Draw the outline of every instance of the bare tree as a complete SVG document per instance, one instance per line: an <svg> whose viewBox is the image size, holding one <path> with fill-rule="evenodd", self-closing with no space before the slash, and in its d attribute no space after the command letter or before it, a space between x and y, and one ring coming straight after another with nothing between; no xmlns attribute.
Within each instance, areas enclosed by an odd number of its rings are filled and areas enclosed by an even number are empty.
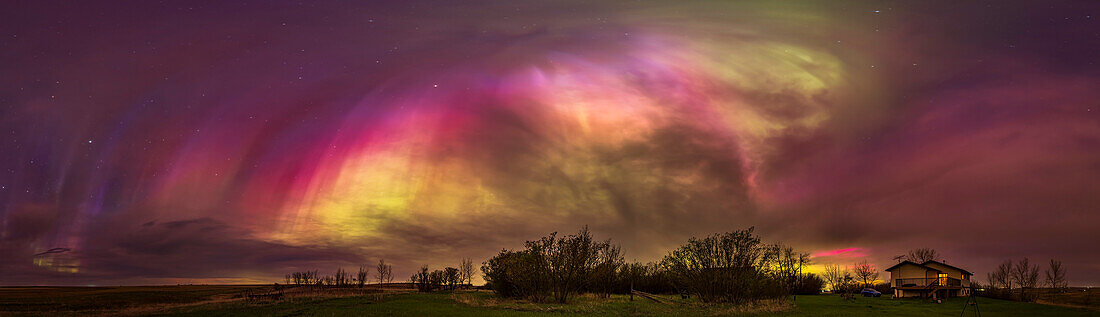
<svg viewBox="0 0 1100 317"><path fill-rule="evenodd" d="M1067 285L1066 276L1066 269L1062 266L1062 262L1054 259L1051 259L1049 263L1049 267L1046 271L1046 282L1051 288L1060 289L1065 289Z"/></svg>
<svg viewBox="0 0 1100 317"><path fill-rule="evenodd" d="M660 265L669 272L672 284L679 290L685 290L697 296L702 302L724 302L738 304L787 293L782 291L782 287L775 287L770 290L754 287L745 287L757 283L772 283L763 278L772 272L765 257L768 252L768 246L761 243L760 237L753 233L755 228L751 228L712 235L699 239L693 237L684 245L666 255Z"/></svg>
<svg viewBox="0 0 1100 317"><path fill-rule="evenodd" d="M472 262L469 258L463 258L459 266L460 279L461 279L460 283L463 283L467 284L472 285L472 278L474 274L474 268Z"/></svg>
<svg viewBox="0 0 1100 317"><path fill-rule="evenodd" d="M365 284L368 278L368 270L361 266L358 271L356 279L358 287L362 288Z"/></svg>
<svg viewBox="0 0 1100 317"><path fill-rule="evenodd" d="M380 286L385 282L392 281L392 266L384 262L384 259L380 259L378 264L376 268L375 276L378 281Z"/></svg>
<svg viewBox="0 0 1100 317"><path fill-rule="evenodd" d="M1028 291L1034 288L1038 284L1039 274L1039 269L1038 265L1033 266L1029 264L1029 259L1026 257L1017 262L1010 272L1011 279L1020 287L1020 294L1021 300L1028 301L1033 300Z"/></svg>
<svg viewBox="0 0 1100 317"><path fill-rule="evenodd" d="M906 256L906 260L913 262L919 263L923 263L929 261L939 261L940 257L937 251L931 248L919 248L908 251L910 252Z"/></svg>
<svg viewBox="0 0 1100 317"><path fill-rule="evenodd" d="M305 271L301 272L294 272L290 274L292 280L294 284L299 285L312 285L316 283L317 279L317 271Z"/></svg>
<svg viewBox="0 0 1100 317"><path fill-rule="evenodd" d="M332 280L331 285L340 286L344 286L348 285L349 278L350 276L348 272L343 270L342 268L338 268Z"/></svg>
<svg viewBox="0 0 1100 317"><path fill-rule="evenodd" d="M794 291L800 286L799 284L802 280L802 269L809 264L810 258L810 254L795 251L792 247L779 244L769 246L765 255L765 261L770 262L772 273L788 291Z"/></svg>
<svg viewBox="0 0 1100 317"><path fill-rule="evenodd" d="M608 298L614 292L616 282L622 275L620 274L625 262L619 246L606 243L600 243L596 245L597 251L596 262L589 273L589 291L594 291L600 298Z"/></svg>
<svg viewBox="0 0 1100 317"><path fill-rule="evenodd" d="M823 276L835 294L840 289L843 281L844 276L846 272L840 265L835 264L825 265Z"/></svg>
<svg viewBox="0 0 1100 317"><path fill-rule="evenodd" d="M1011 279L1022 288L1031 288L1037 285L1038 278L1038 265L1033 266L1029 264L1029 259L1025 257L1019 261L1017 263L1011 270Z"/></svg>
<svg viewBox="0 0 1100 317"><path fill-rule="evenodd" d="M874 265L870 264L865 260L863 260L855 265L853 268L855 274L863 283L864 287L868 287L871 283L878 279L879 274L876 269Z"/></svg>
<svg viewBox="0 0 1100 317"><path fill-rule="evenodd" d="M987 273L987 278L991 288L997 288L1009 290L1013 288L1013 281L1011 275L1013 265L1011 260L1007 260L999 265L993 272Z"/></svg>

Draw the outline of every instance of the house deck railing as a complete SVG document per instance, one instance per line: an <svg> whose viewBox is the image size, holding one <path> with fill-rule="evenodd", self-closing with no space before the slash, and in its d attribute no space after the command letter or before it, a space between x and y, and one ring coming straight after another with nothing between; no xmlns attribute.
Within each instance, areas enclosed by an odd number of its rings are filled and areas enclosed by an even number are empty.
<svg viewBox="0 0 1100 317"><path fill-rule="evenodd" d="M961 287L961 280L948 277L942 277L938 278L908 278L896 279L894 287L918 287L922 288L943 287Z"/></svg>

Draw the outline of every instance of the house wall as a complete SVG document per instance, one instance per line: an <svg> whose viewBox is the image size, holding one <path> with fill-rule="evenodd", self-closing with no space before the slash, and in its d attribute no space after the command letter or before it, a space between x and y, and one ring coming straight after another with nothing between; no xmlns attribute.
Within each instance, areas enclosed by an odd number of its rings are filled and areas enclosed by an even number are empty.
<svg viewBox="0 0 1100 317"><path fill-rule="evenodd" d="M895 297L903 298L904 297L917 297L921 296L922 292L915 290L895 290Z"/></svg>
<svg viewBox="0 0 1100 317"><path fill-rule="evenodd" d="M963 275L962 271L932 262L924 265L940 270L948 275L948 277L955 278L960 280L963 287L970 287L970 282L969 275Z"/></svg>
<svg viewBox="0 0 1100 317"><path fill-rule="evenodd" d="M937 277L937 272L928 270L922 267L915 265L906 263L906 264L900 266L891 271L890 284L893 287L897 287L896 282L897 279L908 278L933 278Z"/></svg>
<svg viewBox="0 0 1100 317"><path fill-rule="evenodd" d="M890 271L891 274L890 283L892 287L897 287L900 285L896 285L897 279L912 278L936 278L938 273L938 272L926 269L927 268L912 264L907 263L897 267ZM918 290L908 290L894 289L894 297L917 297L922 295L922 292Z"/></svg>

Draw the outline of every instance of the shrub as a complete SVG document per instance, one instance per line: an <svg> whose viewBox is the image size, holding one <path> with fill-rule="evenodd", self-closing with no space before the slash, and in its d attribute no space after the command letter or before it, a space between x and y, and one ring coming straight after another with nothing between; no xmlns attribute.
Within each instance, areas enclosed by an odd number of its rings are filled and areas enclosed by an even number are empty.
<svg viewBox="0 0 1100 317"><path fill-rule="evenodd" d="M787 293L782 284L769 274L766 257L764 257L765 247L753 232L753 228L713 235L701 239L691 238L688 243L673 251L663 259L662 264L668 271L676 287L697 295L702 302L719 302L742 303L759 299L780 297Z"/></svg>
<svg viewBox="0 0 1100 317"><path fill-rule="evenodd" d="M889 283L878 283L873 285L872 284L872 288L881 293L885 296L886 295L894 294L893 293L893 289L890 285Z"/></svg>
<svg viewBox="0 0 1100 317"><path fill-rule="evenodd" d="M796 286L792 291L793 294L802 295L815 295L820 294L822 289L824 288L825 282L823 278L811 273L809 273L802 276Z"/></svg>
<svg viewBox="0 0 1100 317"><path fill-rule="evenodd" d="M505 250L485 263L482 269L486 280L499 295L510 297L523 297L535 302L545 301L549 297L560 303L566 303L569 297L584 290L598 290L602 292L609 292L616 281L615 277L623 261L618 247L611 245L610 241L598 242L593 240L586 226L585 227L576 234L560 237L553 233L546 237L525 243L525 250L516 252Z"/></svg>
<svg viewBox="0 0 1100 317"><path fill-rule="evenodd" d="M626 294L630 292L631 288L644 292L651 293L675 293L676 290L671 283L669 275L658 262L652 262L647 264L633 263L624 265L620 271L618 280L618 284L615 289L616 293Z"/></svg>

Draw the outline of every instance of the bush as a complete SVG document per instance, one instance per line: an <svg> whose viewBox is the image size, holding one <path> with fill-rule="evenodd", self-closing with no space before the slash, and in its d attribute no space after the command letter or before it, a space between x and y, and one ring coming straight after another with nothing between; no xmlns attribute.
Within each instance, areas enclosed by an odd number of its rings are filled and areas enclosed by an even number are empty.
<svg viewBox="0 0 1100 317"><path fill-rule="evenodd" d="M809 273L802 276L796 286L792 291L793 294L800 295L815 295L820 294L822 289L824 288L825 282L822 278L812 273Z"/></svg>
<svg viewBox="0 0 1100 317"><path fill-rule="evenodd" d="M499 295L509 297L523 297L535 302L541 302L552 296L558 303L565 303L571 295L587 290L595 290L606 293L612 290L623 259L618 247L611 245L610 241L594 242L586 226L576 234L559 238L555 232L538 240L526 241L524 251L513 251L505 250L485 263L482 269L486 280Z"/></svg>
<svg viewBox="0 0 1100 317"><path fill-rule="evenodd" d="M766 250L759 237L753 234L753 227L749 229L712 235L702 239L691 238L688 243L673 251L663 259L662 264L668 271L676 288L695 294L704 302L718 302L741 303L786 295L787 289L768 272L767 260L764 254Z"/></svg>
<svg viewBox="0 0 1100 317"><path fill-rule="evenodd" d="M631 288L644 292L657 294L662 293L667 294L676 293L676 290L670 282L670 278L666 270L657 262L646 263L648 264L634 263L624 265L619 274L618 284L615 289L615 293L626 294L630 292Z"/></svg>
<svg viewBox="0 0 1100 317"><path fill-rule="evenodd" d="M872 285L872 288L881 293L885 296L886 295L892 295L893 293L893 289L890 285L889 283L880 283Z"/></svg>

